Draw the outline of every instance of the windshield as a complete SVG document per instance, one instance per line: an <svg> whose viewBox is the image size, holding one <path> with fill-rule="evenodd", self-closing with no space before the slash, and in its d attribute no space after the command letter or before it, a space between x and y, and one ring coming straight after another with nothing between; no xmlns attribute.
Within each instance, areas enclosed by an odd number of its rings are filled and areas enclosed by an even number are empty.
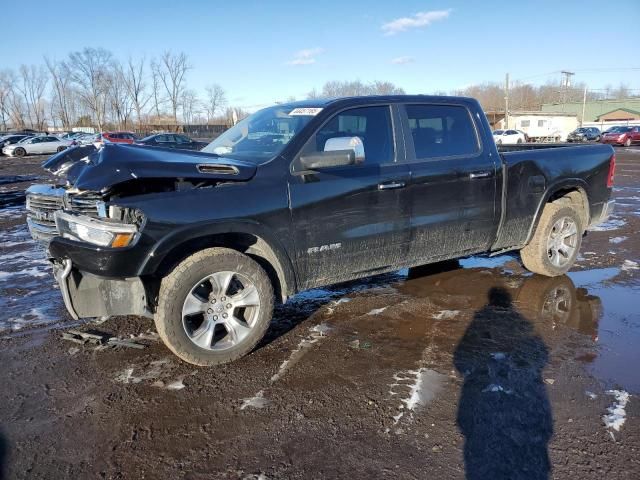
<svg viewBox="0 0 640 480"><path fill-rule="evenodd" d="M502 135L504 131L502 130L497 130L493 132L493 135Z"/></svg>
<svg viewBox="0 0 640 480"><path fill-rule="evenodd" d="M203 152L213 153L233 158L261 163L279 154L294 136L319 112L320 108L294 108L290 106L280 105L261 110L246 118L225 132L204 148Z"/></svg>
<svg viewBox="0 0 640 480"><path fill-rule="evenodd" d="M618 133L622 133L627 132L631 130L631 127L616 127L612 129L611 128L610 132Z"/></svg>
<svg viewBox="0 0 640 480"><path fill-rule="evenodd" d="M579 128L574 131L577 133L582 133L587 132L587 128Z"/></svg>
<svg viewBox="0 0 640 480"><path fill-rule="evenodd" d="M30 143L30 142L34 137L26 137L24 138L18 142L16 143Z"/></svg>

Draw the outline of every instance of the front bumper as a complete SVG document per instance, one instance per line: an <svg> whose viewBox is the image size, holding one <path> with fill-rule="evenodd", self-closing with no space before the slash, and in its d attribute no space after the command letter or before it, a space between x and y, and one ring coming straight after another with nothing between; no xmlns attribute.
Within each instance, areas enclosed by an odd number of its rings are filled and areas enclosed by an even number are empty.
<svg viewBox="0 0 640 480"><path fill-rule="evenodd" d="M75 319L93 317L101 317L117 315L135 315L151 317L153 316L148 306L148 295L144 284L139 277L116 279L109 279L83 272L75 268L71 260L67 259L61 261L53 260L54 275L62 294L65 306L71 316Z"/></svg>

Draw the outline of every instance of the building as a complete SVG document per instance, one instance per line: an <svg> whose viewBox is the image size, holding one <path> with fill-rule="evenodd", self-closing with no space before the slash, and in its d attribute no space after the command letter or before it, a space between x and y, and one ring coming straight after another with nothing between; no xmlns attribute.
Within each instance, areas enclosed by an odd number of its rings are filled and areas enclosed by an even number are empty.
<svg viewBox="0 0 640 480"><path fill-rule="evenodd" d="M514 111L509 113L508 122L505 119L504 112L487 112L487 116L494 130L509 128L523 131L530 139L538 141L565 141L568 134L579 126L578 118L576 114L560 112L526 111Z"/></svg>
<svg viewBox="0 0 640 480"><path fill-rule="evenodd" d="M625 122L640 121L640 111L637 111L625 108L620 108L598 116L595 121L601 123L610 122Z"/></svg>
<svg viewBox="0 0 640 480"><path fill-rule="evenodd" d="M584 119L582 119L583 102L574 102L562 104L555 103L551 104L543 104L540 109L544 112L564 112L577 115L579 121L604 123L612 121L618 122L628 120L619 120L613 117L618 116L618 111L635 112L636 118L633 120L640 120L637 116L640 111L640 98L628 98L630 99L612 100L605 100L589 101L584 104ZM613 113L611 120L605 117ZM603 121L598 119L604 117Z"/></svg>

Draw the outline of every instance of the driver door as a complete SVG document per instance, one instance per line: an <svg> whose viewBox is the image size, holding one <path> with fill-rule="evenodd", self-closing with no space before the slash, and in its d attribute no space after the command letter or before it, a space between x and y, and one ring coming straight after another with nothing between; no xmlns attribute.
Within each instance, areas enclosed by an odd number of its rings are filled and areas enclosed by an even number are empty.
<svg viewBox="0 0 640 480"><path fill-rule="evenodd" d="M321 126L303 148L300 155L326 151L336 138L357 136L364 146L364 159L362 163L344 166L334 166L306 171L295 160L289 182L289 191L298 278L301 287L305 288L332 283L365 275L400 263L408 248L410 216L409 206L405 187L409 180L409 170L404 161L404 146L395 142L400 122L394 122L390 105L377 105L349 109L339 112Z"/></svg>

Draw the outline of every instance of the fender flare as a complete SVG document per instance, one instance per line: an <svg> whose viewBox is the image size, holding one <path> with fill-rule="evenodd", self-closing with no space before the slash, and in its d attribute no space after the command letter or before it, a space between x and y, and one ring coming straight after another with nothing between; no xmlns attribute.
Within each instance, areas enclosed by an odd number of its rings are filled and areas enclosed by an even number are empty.
<svg viewBox="0 0 640 480"><path fill-rule="evenodd" d="M222 234L248 234L257 238L256 244L249 247L246 253L254 253L266 259L273 267L278 278L283 299L297 291L297 282L293 264L286 250L271 229L253 220L229 221L222 220L220 221L186 225L181 228L176 228L168 235L162 238L153 248L141 266L140 272L151 274L157 269L168 255L187 243L194 240L203 239Z"/></svg>
<svg viewBox="0 0 640 480"><path fill-rule="evenodd" d="M552 196L559 191L564 190L571 190L571 189L580 191L584 196L586 198L587 204L590 208L588 192L588 185L586 181L578 178L570 178L558 180L548 186L536 208L533 221L530 226L524 245L527 245L530 241L536 229L543 211L544 207Z"/></svg>

